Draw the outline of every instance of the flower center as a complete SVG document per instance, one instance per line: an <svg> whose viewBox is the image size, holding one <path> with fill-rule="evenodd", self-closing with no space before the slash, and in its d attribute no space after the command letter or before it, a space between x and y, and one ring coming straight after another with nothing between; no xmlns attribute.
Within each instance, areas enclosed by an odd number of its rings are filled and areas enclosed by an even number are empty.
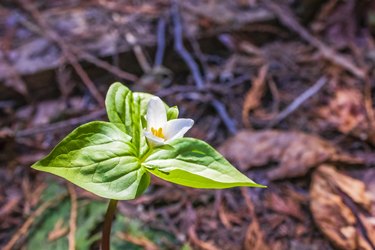
<svg viewBox="0 0 375 250"><path fill-rule="evenodd" d="M151 127L151 130L152 134L160 138L163 138L164 140L164 136L162 128L154 129L156 128Z"/></svg>

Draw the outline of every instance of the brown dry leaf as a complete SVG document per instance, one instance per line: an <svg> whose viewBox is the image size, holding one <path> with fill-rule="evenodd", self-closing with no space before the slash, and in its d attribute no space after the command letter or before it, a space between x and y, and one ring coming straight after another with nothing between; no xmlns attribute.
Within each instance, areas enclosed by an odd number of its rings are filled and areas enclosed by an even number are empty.
<svg viewBox="0 0 375 250"><path fill-rule="evenodd" d="M225 227L226 228L228 229L232 227L232 226L229 214L228 213L225 208L223 203L221 202L219 206L219 210L218 212L220 220Z"/></svg>
<svg viewBox="0 0 375 250"><path fill-rule="evenodd" d="M265 206L270 209L281 214L287 215L297 219L304 222L305 216L301 209L300 203L299 203L291 197L287 196L282 197L277 194L273 192L271 193L267 193L267 195L265 199Z"/></svg>
<svg viewBox="0 0 375 250"><path fill-rule="evenodd" d="M249 118L249 112L254 109L258 107L260 104L261 99L264 93L265 87L265 80L268 70L268 65L264 65L259 71L259 73L257 77L253 80L253 84L251 88L247 93L243 104L242 115L242 120L244 124L246 127L250 127Z"/></svg>
<svg viewBox="0 0 375 250"><path fill-rule="evenodd" d="M373 205L369 195L366 191L365 183L357 179L352 178L337 171L334 167L327 165L322 165L314 173L310 189L311 202L310 206L315 222L326 237L338 248L348 250L360 249L367 250L374 249L375 245L375 225L373 221L375 214L371 214L371 207Z"/></svg>
<svg viewBox="0 0 375 250"><path fill-rule="evenodd" d="M342 162L350 164L358 164L363 162L361 160L339 151L336 147L319 137L299 132L285 132L274 130L256 131L242 130L233 137L228 140L221 146L219 150L225 157L238 166L242 171L252 167L263 166L273 162L279 162L278 167L269 171L267 175L272 180L295 177L299 177L304 175L313 167L325 162Z"/></svg>
<svg viewBox="0 0 375 250"><path fill-rule="evenodd" d="M265 236L260 226L258 218L256 215L254 205L246 189L245 188L241 188L241 192L248 210L251 218L252 220L247 229L247 230L244 241L244 249L246 250L250 249L265 250L271 249L265 240Z"/></svg>
<svg viewBox="0 0 375 250"><path fill-rule="evenodd" d="M325 106L320 107L317 112L318 116L322 119L320 122L322 126L327 127L332 127L345 134L351 134L363 140L368 140L368 132L370 127L367 119L365 105L364 101L364 97L360 90L356 88L342 88L336 90L333 97L330 99L329 103Z"/></svg>
<svg viewBox="0 0 375 250"><path fill-rule="evenodd" d="M255 218L250 224L247 230L244 242L244 249L246 250L250 250L254 249L259 250L269 250L270 248L265 242L263 231L260 228L258 220Z"/></svg>

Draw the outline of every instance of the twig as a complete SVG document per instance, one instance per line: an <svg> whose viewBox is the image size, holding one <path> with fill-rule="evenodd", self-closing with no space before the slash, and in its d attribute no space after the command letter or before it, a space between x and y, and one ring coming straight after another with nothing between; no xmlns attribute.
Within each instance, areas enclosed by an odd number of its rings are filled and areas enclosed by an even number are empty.
<svg viewBox="0 0 375 250"><path fill-rule="evenodd" d="M13 249L13 248L19 239L25 235L37 217L39 217L46 210L51 207L58 205L59 201L60 201L65 198L67 194L65 193L53 199L49 200L45 202L41 205L32 213L21 227L16 232L9 241L3 248L3 250L9 250Z"/></svg>
<svg viewBox="0 0 375 250"><path fill-rule="evenodd" d="M34 3L29 0L18 0L24 9L29 12L36 21L40 27L44 32L45 36L50 40L57 44L61 49L64 57L73 67L88 89L91 94L99 104L99 105L104 106L104 99L100 92L97 89L95 85L79 63L77 64L78 60L69 48L63 41L57 33L50 28L48 23L42 18L42 16L36 7Z"/></svg>
<svg viewBox="0 0 375 250"><path fill-rule="evenodd" d="M77 195L73 185L70 183L67 184L71 200L71 207L69 223L69 233L68 238L69 246L69 250L75 250L75 237L77 218Z"/></svg>
<svg viewBox="0 0 375 250"><path fill-rule="evenodd" d="M6 86L13 88L16 91L22 95L27 98L29 98L29 95L26 84L12 64L9 59L8 54L7 52L1 53L1 50L0 52L0 60L3 61L3 65L9 73L9 77L6 78L4 82Z"/></svg>
<svg viewBox="0 0 375 250"><path fill-rule="evenodd" d="M180 14L179 16L178 4L175 2L172 7L172 12L174 28L174 37L175 41L174 43L174 47L177 53L181 54L180 55L187 64L193 75L194 80L198 88L198 89L202 89L204 86L204 82L202 77L198 66L195 62L193 58L190 54L185 48L183 44L183 40L182 29Z"/></svg>
<svg viewBox="0 0 375 250"><path fill-rule="evenodd" d="M196 226L197 216L195 210L194 210L190 201L187 201L186 205L186 209L184 217L185 218L188 229L188 236L190 241L200 249L207 250L217 250L218 248L213 244L211 242L203 241L199 238L196 232Z"/></svg>
<svg viewBox="0 0 375 250"><path fill-rule="evenodd" d="M233 121L229 116L223 103L219 102L217 99L213 99L211 102L212 105L218 113L221 119L222 119L228 130L232 135L236 133L237 131L236 127Z"/></svg>
<svg viewBox="0 0 375 250"><path fill-rule="evenodd" d="M365 82L364 83L364 95L365 101L364 99L367 118L370 124L371 129L373 129L375 125L375 113L374 113L372 97L371 92L371 82L370 78L366 78Z"/></svg>
<svg viewBox="0 0 375 250"><path fill-rule="evenodd" d="M200 239L199 238L195 230L195 226L193 225L191 225L188 229L188 233L189 237L193 244L197 245L200 248L198 249L207 250L218 250L219 248L214 245L214 244L208 241L204 241Z"/></svg>
<svg viewBox="0 0 375 250"><path fill-rule="evenodd" d="M368 139L373 145L375 141L375 134L374 130L375 126L375 113L373 107L372 94L371 87L372 89L371 82L371 78L367 77L364 82L364 104L366 116L366 118L369 124L367 133L368 135Z"/></svg>
<svg viewBox="0 0 375 250"><path fill-rule="evenodd" d="M161 17L158 22L157 33L157 49L155 57L154 66L155 67L161 66L163 62L165 47L165 40L166 24L166 20L162 17Z"/></svg>
<svg viewBox="0 0 375 250"><path fill-rule="evenodd" d="M6 202L0 209L0 220L5 221L9 214L13 212L14 211L16 206L18 205L21 200L21 196L16 196L6 200Z"/></svg>
<svg viewBox="0 0 375 250"><path fill-rule="evenodd" d="M126 72L119 68L108 63L107 62L96 57L87 52L80 50L74 46L70 45L70 48L84 59L89 62L99 67L104 69L120 78L128 80L134 82L138 80L138 77L130 73Z"/></svg>
<svg viewBox="0 0 375 250"><path fill-rule="evenodd" d="M158 96L163 97L175 94L175 93L184 92L188 92L207 93L205 94L210 93L212 92L220 94L227 94L230 88L233 88L241 84L250 79L250 75L248 74L244 74L232 80L226 84L226 88L214 84L206 85L200 90L199 90L194 86L172 86L166 89L162 89L156 93Z"/></svg>
<svg viewBox="0 0 375 250"><path fill-rule="evenodd" d="M360 68L355 65L345 57L339 54L327 45L312 35L298 22L289 8L285 5L281 6L269 0L264 0L266 7L274 13L280 20L283 24L296 32L302 38L313 46L318 49L322 56L333 63L342 67L354 75L362 80L365 80L367 74L366 70Z"/></svg>
<svg viewBox="0 0 375 250"><path fill-rule="evenodd" d="M46 133L71 127L79 125L84 123L90 121L97 119L102 116L106 115L106 111L102 108L101 110L93 112L87 115L70 119L55 123L33 128L22 130L15 133L16 138L32 136L36 134L42 133Z"/></svg>
<svg viewBox="0 0 375 250"><path fill-rule="evenodd" d="M131 46L133 47L133 51L143 71L144 72L146 73L151 72L152 69L142 48L138 43L137 45L137 40L133 34L129 33L126 34L126 39Z"/></svg>
<svg viewBox="0 0 375 250"><path fill-rule="evenodd" d="M268 82L268 86L272 95L273 102L271 110L272 110L270 116L273 116L278 113L279 108L280 104L280 94L278 89L273 79L271 78Z"/></svg>
<svg viewBox="0 0 375 250"><path fill-rule="evenodd" d="M172 9L172 13L174 28L174 46L176 51L177 51L188 66L190 70L193 75L194 81L199 91L205 89L205 83L202 76L198 66L191 55L185 48L183 44L181 19L179 13L178 7L178 3L174 2ZM237 130L235 124L229 116L224 105L216 99L211 100L211 104L216 110L226 126L228 130L231 134L235 134Z"/></svg>
<svg viewBox="0 0 375 250"><path fill-rule="evenodd" d="M248 193L248 188L246 187L242 187L240 188L241 192L241 193L244 199L246 206L251 217L255 217L256 216L255 213L255 209L252 201Z"/></svg>
<svg viewBox="0 0 375 250"><path fill-rule="evenodd" d="M243 197L248 210L248 212L252 220L248 227L246 234L244 248L247 249L271 249L267 244L265 240L264 234L260 226L259 221L257 217L255 212L255 208L250 196L249 197L248 190L250 188L242 187L241 188L241 193Z"/></svg>
<svg viewBox="0 0 375 250"><path fill-rule="evenodd" d="M12 42L12 38L14 38L16 31L16 15L9 15L7 19L7 28L4 35L1 43L0 44L0 61L3 61L3 65L8 73L9 71L9 76L5 78L4 84L9 87L12 88L19 93L28 99L30 99L26 83L24 81L15 68L9 56L9 52Z"/></svg>
<svg viewBox="0 0 375 250"><path fill-rule="evenodd" d="M144 236L134 236L130 234L122 232L119 232L115 235L122 240L126 241L141 247L142 249L147 250L159 250L160 248L153 242L146 237Z"/></svg>
<svg viewBox="0 0 375 250"><path fill-rule="evenodd" d="M321 77L314 85L309 88L297 98L288 106L281 112L277 115L275 119L270 123L269 127L273 127L292 113L302 104L308 99L315 94L325 85L327 81L326 77Z"/></svg>
<svg viewBox="0 0 375 250"><path fill-rule="evenodd" d="M124 71L118 67L114 66L103 60L94 56L91 54L77 47L72 44L69 44L69 49L73 51L74 53L78 55L78 57L91 63L98 67L106 70L116 76L120 78L128 80L134 82L138 80L138 77L130 73ZM39 27L25 19L21 19L20 22L30 30L40 35L44 35L44 33Z"/></svg>
<svg viewBox="0 0 375 250"><path fill-rule="evenodd" d="M99 105L103 107L104 105L104 101L103 97L97 89L94 83L93 83L88 75L83 68L76 60L70 52L66 51L64 52L65 56L69 62L73 67L82 80L84 84L85 84L89 91L97 102L99 103Z"/></svg>
<svg viewBox="0 0 375 250"><path fill-rule="evenodd" d="M268 66L269 65L265 64L260 69L257 76L256 77L253 81L251 89L247 92L243 105L242 114L242 121L246 128L247 127L251 127L251 125L249 121L249 112L259 106L265 90L265 82L268 70Z"/></svg>

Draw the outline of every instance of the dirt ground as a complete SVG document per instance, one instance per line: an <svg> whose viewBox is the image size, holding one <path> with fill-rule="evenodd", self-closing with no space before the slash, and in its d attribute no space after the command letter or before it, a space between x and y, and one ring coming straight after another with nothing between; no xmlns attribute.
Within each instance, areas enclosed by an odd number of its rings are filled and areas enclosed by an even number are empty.
<svg viewBox="0 0 375 250"><path fill-rule="evenodd" d="M100 234L107 201L74 186L59 178L32 170L30 166L50 151L62 138L79 125L92 120L107 120L103 104L105 93L113 82L120 81L133 90L148 92L162 97L168 104L180 106L180 116L194 118L195 124L187 136L205 140L216 148L235 166L255 181L269 187L265 189L237 188L222 190L200 190L174 185L155 178L145 194L138 199L120 202L112 233L112 249L202 249L206 250L267 249L317 250L332 249L375 249L375 114L373 105L375 56L375 1L305 0L243 0L131 1L119 0L59 1L3 0L0 6L0 249L99 249Z"/></svg>

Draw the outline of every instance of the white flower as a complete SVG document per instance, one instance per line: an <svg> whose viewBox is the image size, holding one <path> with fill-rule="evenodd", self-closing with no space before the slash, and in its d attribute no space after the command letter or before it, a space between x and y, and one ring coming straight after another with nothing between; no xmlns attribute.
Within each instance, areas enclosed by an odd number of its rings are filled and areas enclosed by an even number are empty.
<svg viewBox="0 0 375 250"><path fill-rule="evenodd" d="M154 146L157 146L169 143L173 140L183 137L186 132L193 126L194 122L192 119L175 119L167 121L167 114L165 105L159 97L152 97L148 104L147 115L146 113L147 125L147 130L143 132L150 144Z"/></svg>

